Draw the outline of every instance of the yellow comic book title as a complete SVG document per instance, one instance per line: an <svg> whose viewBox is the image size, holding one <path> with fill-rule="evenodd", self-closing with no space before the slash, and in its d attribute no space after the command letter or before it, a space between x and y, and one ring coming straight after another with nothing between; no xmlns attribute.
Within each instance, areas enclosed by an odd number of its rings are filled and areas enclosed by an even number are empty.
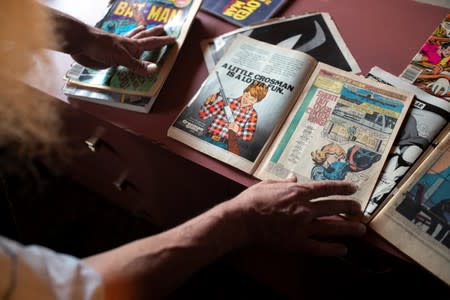
<svg viewBox="0 0 450 300"><path fill-rule="evenodd" d="M245 20L248 17L262 5L270 5L272 1L270 0L252 0L248 1L234 0L235 1L230 1L230 3L223 12L223 16L227 16L239 21Z"/></svg>
<svg viewBox="0 0 450 300"><path fill-rule="evenodd" d="M162 23L167 23L178 15L180 9L163 6L157 5L152 5L149 10L147 16L142 16L148 21L152 21ZM130 3L126 1L120 1L116 7L113 13L114 15L136 19L135 18L141 16L144 10L145 3Z"/></svg>

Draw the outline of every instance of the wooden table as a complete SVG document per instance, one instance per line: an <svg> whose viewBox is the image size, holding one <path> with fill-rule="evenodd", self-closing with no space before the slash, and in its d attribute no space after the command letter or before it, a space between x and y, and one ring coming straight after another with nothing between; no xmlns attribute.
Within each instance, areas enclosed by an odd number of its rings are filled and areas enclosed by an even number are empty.
<svg viewBox="0 0 450 300"><path fill-rule="evenodd" d="M432 32L448 12L445 8L418 3L411 0L300 0L291 2L278 14L283 16L296 15L315 11L328 12L334 20L345 42L361 68L363 75L373 66L378 66L396 75L400 73ZM50 56L56 67L51 73L56 84L46 87L36 86L43 91L60 100L72 103L102 119L115 124L162 145L170 151L228 178L247 186L256 182L252 177L167 137L167 129L185 105L195 93L207 75L207 71L199 44L201 40L238 28L203 12L199 12L175 65L153 108L149 114L136 113L68 98L62 93L63 77L72 60L67 55L52 52ZM43 2L53 7L61 10L91 24L100 19L105 10L107 0L81 0L75 1L47 0Z"/></svg>

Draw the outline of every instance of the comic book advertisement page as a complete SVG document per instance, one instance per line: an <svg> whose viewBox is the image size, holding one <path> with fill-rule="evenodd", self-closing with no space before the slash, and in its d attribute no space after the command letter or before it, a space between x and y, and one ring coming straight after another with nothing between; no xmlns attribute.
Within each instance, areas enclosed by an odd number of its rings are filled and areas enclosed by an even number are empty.
<svg viewBox="0 0 450 300"><path fill-rule="evenodd" d="M270 18L281 9L280 8L289 0L204 0L201 9L226 21L238 26L245 26L265 20Z"/></svg>
<svg viewBox="0 0 450 300"><path fill-rule="evenodd" d="M377 67L373 67L369 72L368 77L387 84L410 91L414 92L415 96L412 106L400 130L399 136L393 146L369 202L365 210L365 218L369 219L374 216L384 203L395 194L397 185L401 184L407 172L416 162L442 129L446 126L450 117L450 103L444 99L430 95L416 86L409 83Z"/></svg>
<svg viewBox="0 0 450 300"><path fill-rule="evenodd" d="M202 46L204 58L208 69L212 70L225 52L235 37L239 34L245 35L258 40L291 49L304 52L312 56L319 61L350 72L359 73L360 69L357 63L339 32L334 22L328 13L319 12L283 18L269 20L263 23L238 29L224 34L213 39L206 40L202 41Z"/></svg>
<svg viewBox="0 0 450 300"><path fill-rule="evenodd" d="M409 64L405 69L400 76L404 79L430 94L450 102L450 16L450 12L441 22L430 36L425 42Z"/></svg>
<svg viewBox="0 0 450 300"><path fill-rule="evenodd" d="M159 69L153 76L141 76L129 71L126 67L120 66L99 70L91 69L75 63L70 70L71 76L66 78L71 85L76 85L132 95L152 97L158 93L165 81L175 61L177 55L185 39L191 24L201 4L201 0L117 0L112 2L106 15L95 26L107 32L122 35L126 34L138 26L143 25L148 29L163 24L165 32L169 35L177 37L177 43L173 45L167 45L152 51L145 51L139 59L157 63Z"/></svg>
<svg viewBox="0 0 450 300"><path fill-rule="evenodd" d="M300 97L302 100L297 102L265 158L254 176L263 179L284 179L290 174L295 174L299 181L344 180L352 182L359 187L354 196L364 208L367 203L408 108L413 98L413 94L319 63Z"/></svg>
<svg viewBox="0 0 450 300"><path fill-rule="evenodd" d="M396 194L370 222L370 227L395 246L445 282L450 286L450 151L450 131L414 172Z"/></svg>
<svg viewBox="0 0 450 300"><path fill-rule="evenodd" d="M226 55L221 59L216 68L208 77L193 98L180 114L168 131L168 136L178 140L198 150L248 173L252 173L278 129L306 83L315 66L315 59L305 54L275 46L240 35L233 43Z"/></svg>

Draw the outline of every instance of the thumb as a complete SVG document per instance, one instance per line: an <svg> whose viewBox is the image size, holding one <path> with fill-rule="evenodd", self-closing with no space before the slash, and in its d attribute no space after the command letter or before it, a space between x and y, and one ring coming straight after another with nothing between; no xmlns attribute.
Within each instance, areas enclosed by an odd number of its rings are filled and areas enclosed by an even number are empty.
<svg viewBox="0 0 450 300"><path fill-rule="evenodd" d="M117 63L128 68L131 71L140 75L147 76L149 76L155 73L157 69L157 65L154 63L137 59L128 53L125 53L125 54Z"/></svg>

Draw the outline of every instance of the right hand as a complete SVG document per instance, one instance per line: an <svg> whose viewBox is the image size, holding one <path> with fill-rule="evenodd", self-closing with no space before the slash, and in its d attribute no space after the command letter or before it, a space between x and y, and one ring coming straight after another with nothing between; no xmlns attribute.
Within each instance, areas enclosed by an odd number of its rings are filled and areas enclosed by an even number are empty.
<svg viewBox="0 0 450 300"><path fill-rule="evenodd" d="M299 251L315 255L332 256L346 255L347 249L343 244L326 241L331 238L342 237L359 237L365 233L365 226L357 221L352 221L341 218L332 219L323 217L337 215L342 213L354 216L361 216L361 208L358 202L351 200L330 200L310 201L317 198L338 195L349 195L355 193L355 188L352 184L342 181L322 181L303 183L297 183L295 176L283 181L263 181L249 188L228 202L222 203L226 206L225 211L230 213L245 246L252 244L262 245L277 249L295 252Z"/></svg>
<svg viewBox="0 0 450 300"><path fill-rule="evenodd" d="M73 53L72 56L77 62L85 66L93 68L103 68L121 65L140 75L148 76L154 73L157 68L156 64L138 59L144 51L159 48L168 44L172 44L177 41L174 37L165 35L163 26L158 26L150 29L146 29L142 26L134 29L127 34L123 36L107 33L95 28L91 28L90 33L83 41L83 44L78 53Z"/></svg>

